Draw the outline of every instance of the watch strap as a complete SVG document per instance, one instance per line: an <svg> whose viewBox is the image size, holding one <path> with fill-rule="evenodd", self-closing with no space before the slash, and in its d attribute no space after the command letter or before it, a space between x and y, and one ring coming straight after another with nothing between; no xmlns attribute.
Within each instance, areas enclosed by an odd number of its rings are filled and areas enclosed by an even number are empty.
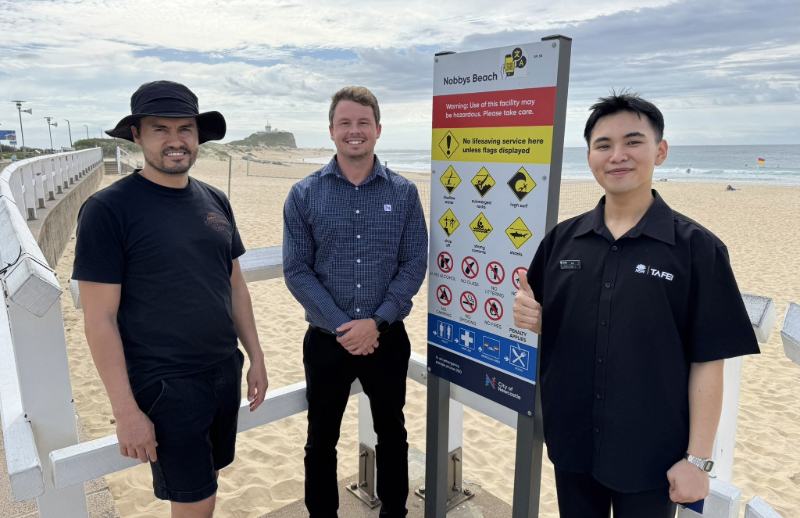
<svg viewBox="0 0 800 518"><path fill-rule="evenodd" d="M693 456L687 452L683 458L706 473L710 472L713 468L714 464L713 460L709 459L703 459Z"/></svg>
<svg viewBox="0 0 800 518"><path fill-rule="evenodd" d="M374 321L375 321L377 329L380 333L384 333L385 332L389 329L389 323L385 320L379 316L375 315L371 317Z"/></svg>

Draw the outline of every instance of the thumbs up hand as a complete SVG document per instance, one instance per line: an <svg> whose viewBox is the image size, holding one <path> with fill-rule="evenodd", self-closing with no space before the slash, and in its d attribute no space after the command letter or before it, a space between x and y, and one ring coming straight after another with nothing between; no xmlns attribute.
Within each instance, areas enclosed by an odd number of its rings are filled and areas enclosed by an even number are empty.
<svg viewBox="0 0 800 518"><path fill-rule="evenodd" d="M535 299L531 288L525 275L520 275L519 278L521 288L515 298L513 306L514 324L517 328L530 330L537 334L541 334L541 306Z"/></svg>

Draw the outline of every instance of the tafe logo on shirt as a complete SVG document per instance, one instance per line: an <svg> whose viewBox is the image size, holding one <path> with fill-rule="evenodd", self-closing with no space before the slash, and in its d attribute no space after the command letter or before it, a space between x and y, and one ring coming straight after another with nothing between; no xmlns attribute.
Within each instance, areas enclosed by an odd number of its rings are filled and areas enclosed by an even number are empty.
<svg viewBox="0 0 800 518"><path fill-rule="evenodd" d="M671 282L674 278L674 275L665 271L661 271L644 265L645 264L640 264L636 266L635 272L641 274L648 274L665 279Z"/></svg>

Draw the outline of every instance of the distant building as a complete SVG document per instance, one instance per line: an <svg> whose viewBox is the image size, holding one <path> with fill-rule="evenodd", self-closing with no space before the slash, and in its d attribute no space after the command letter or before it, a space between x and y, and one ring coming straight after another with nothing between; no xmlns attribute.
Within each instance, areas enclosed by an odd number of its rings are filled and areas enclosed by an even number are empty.
<svg viewBox="0 0 800 518"><path fill-rule="evenodd" d="M286 131L281 131L276 127L277 128L272 128L271 123L270 125L269 120L265 126L265 131L258 131L254 134L258 135L262 135L276 133L286 133Z"/></svg>

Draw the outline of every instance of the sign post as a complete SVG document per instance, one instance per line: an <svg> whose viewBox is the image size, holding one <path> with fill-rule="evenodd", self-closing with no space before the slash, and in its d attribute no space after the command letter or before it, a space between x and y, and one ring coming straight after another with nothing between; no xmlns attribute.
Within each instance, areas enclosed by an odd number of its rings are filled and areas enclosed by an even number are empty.
<svg viewBox="0 0 800 518"><path fill-rule="evenodd" d="M434 68L430 252L428 318L428 415L425 517L444 518L447 476L439 472L447 462L447 414L450 383L454 383L518 413L513 518L538 516L543 441L537 380L538 366L538 336L513 326L513 300L541 239L557 222L571 43L570 37L552 36L535 43L456 54L437 55Z"/></svg>

